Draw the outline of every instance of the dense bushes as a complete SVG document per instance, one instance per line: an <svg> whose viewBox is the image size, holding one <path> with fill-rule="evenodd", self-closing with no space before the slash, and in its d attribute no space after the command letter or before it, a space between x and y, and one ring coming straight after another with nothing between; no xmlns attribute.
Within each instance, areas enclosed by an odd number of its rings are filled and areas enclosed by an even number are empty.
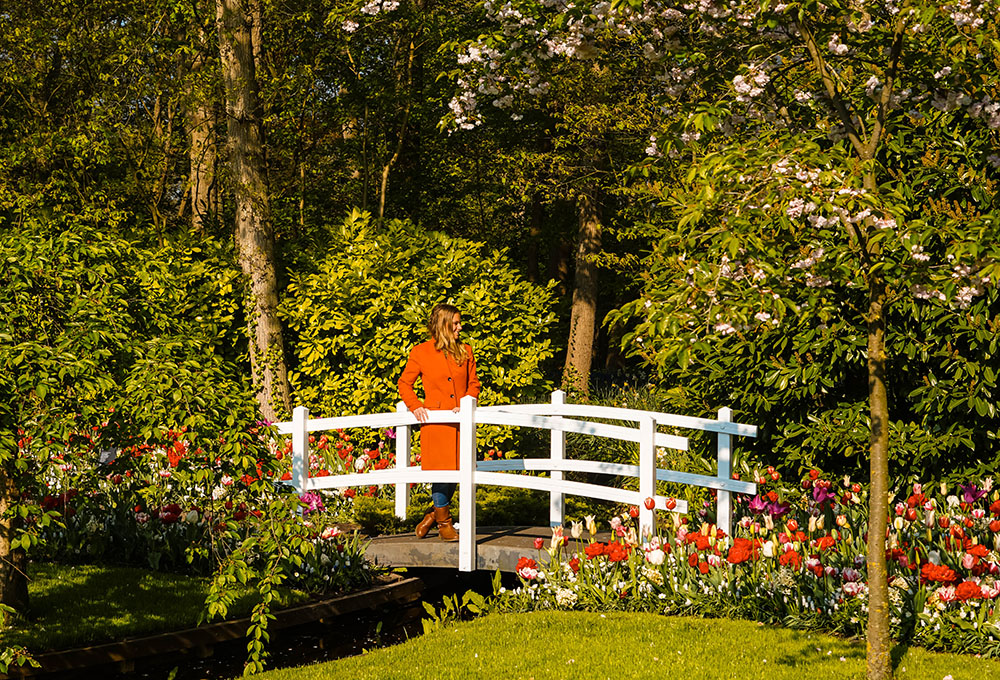
<svg viewBox="0 0 1000 680"><path fill-rule="evenodd" d="M664 365L657 381L663 408L672 412L711 417L719 406L732 406L735 420L757 424L761 433L757 441L741 443L742 451L762 465L776 465L794 473L814 466L855 476L867 469L869 426L865 361L867 337L846 306L841 317L822 324L784 321L780 327L757 326L699 344L686 365ZM997 473L996 441L1000 426L998 379L1000 361L995 334L997 293L990 289L966 309L956 310L927 301L896 304L885 328L890 355L887 380L890 397L890 470L895 480L917 480L931 472L951 481Z"/></svg>
<svg viewBox="0 0 1000 680"><path fill-rule="evenodd" d="M281 311L292 336L295 367L290 374L297 402L308 405L315 416L393 411L398 400L396 385L411 347L426 339L425 323L434 304L447 301L456 305L463 313L463 340L473 346L483 387L480 399L482 404L535 401L551 389L542 371L555 352L549 334L555 320L552 289L524 281L502 251L489 251L481 244L422 229L408 222L395 220L376 225L366 213L354 212L341 224L330 228L325 254L313 257L314 268L293 273Z"/></svg>

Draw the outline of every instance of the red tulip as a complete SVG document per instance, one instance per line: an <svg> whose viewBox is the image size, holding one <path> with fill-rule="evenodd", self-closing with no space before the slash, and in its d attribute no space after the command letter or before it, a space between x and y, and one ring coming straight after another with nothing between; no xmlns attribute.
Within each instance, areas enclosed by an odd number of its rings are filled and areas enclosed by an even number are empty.
<svg viewBox="0 0 1000 680"><path fill-rule="evenodd" d="M638 506L631 506L629 509L629 515L633 518L637 518L639 515L639 511L640 513Z"/></svg>
<svg viewBox="0 0 1000 680"><path fill-rule="evenodd" d="M655 499L651 497L647 497L644 501L644 505L647 510L653 510L655 506Z"/></svg>
<svg viewBox="0 0 1000 680"><path fill-rule="evenodd" d="M668 510L672 510L675 509L677 504L675 499L669 497L666 501L665 505Z"/></svg>

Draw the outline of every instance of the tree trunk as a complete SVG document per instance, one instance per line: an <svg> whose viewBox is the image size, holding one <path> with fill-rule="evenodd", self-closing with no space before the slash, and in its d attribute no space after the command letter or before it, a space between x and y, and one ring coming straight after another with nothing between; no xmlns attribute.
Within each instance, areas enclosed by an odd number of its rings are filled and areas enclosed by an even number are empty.
<svg viewBox="0 0 1000 680"><path fill-rule="evenodd" d="M385 205L387 194L389 175L391 170L398 160L401 154L406 136L413 101L412 94L412 87L413 67L416 49L412 40L409 45L405 78L406 86L406 101L398 133L397 143L394 152L383 167L382 171L379 198L378 217L379 221L384 218Z"/></svg>
<svg viewBox="0 0 1000 680"><path fill-rule="evenodd" d="M214 127L214 112L210 102L198 102L187 111L187 120L189 143L191 221L193 233L204 234L207 226L213 222L218 213L218 199L216 179L217 155L217 144Z"/></svg>
<svg viewBox="0 0 1000 680"><path fill-rule="evenodd" d="M867 679L882 680L892 677L886 554L885 556L888 509L888 465L889 421L886 376L886 359L884 319L885 286L879 275L874 275L870 284L868 352L869 395L871 428L870 451L870 489L867 552L869 595L869 618L867 632Z"/></svg>
<svg viewBox="0 0 1000 680"><path fill-rule="evenodd" d="M0 602L22 613L26 612L29 602L26 572L27 563L25 550L19 549L11 549L11 543L18 531L17 518L6 516L17 495L17 490L13 480L4 470L0 470ZM0 625L7 625L7 616L0 611Z"/></svg>
<svg viewBox="0 0 1000 680"><path fill-rule="evenodd" d="M216 178L218 156L215 126L216 118L215 105L210 91L201 85L201 75L205 67L206 54L201 49L205 42L203 33L199 27L196 51L190 66L189 85L185 114L189 145L191 220L192 231L197 234L204 234L208 225L215 219L218 213L218 194Z"/></svg>
<svg viewBox="0 0 1000 680"><path fill-rule="evenodd" d="M269 198L266 184L262 129L257 93L257 86L250 27L242 0L216 0L220 55L225 92L228 129L228 149L235 199L235 233L241 267L249 282L247 317L252 375L262 413L268 420L275 420L281 410L290 411L291 405L281 326L277 313L278 298L273 233L269 212Z"/></svg>
<svg viewBox="0 0 1000 680"><path fill-rule="evenodd" d="M542 203L540 193L536 192L532 198L529 215L529 222L528 239L526 251L526 278L533 283L538 283L540 278L539 263L539 250L542 234L542 226L544 219L544 207Z"/></svg>
<svg viewBox="0 0 1000 680"><path fill-rule="evenodd" d="M578 245L575 260L575 276L566 362L563 373L563 385L584 394L589 394L589 382L597 314L596 308L598 279L597 265L594 258L601 246L601 225L596 198L592 192L584 192L578 197L579 220Z"/></svg>

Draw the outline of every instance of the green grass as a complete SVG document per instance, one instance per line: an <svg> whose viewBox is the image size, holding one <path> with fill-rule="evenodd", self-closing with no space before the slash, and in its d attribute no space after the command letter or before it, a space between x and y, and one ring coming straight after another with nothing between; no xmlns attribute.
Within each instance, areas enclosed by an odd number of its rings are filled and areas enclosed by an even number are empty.
<svg viewBox="0 0 1000 680"><path fill-rule="evenodd" d="M299 668L272 671L259 676L264 680L314 680L343 677L354 680L399 678L408 680L474 677L478 679L613 679L674 677L686 680L713 680L724 678L743 680L839 680L865 677L865 644L818 634L784 629L743 621L713 620L629 613L538 612L527 614L492 615L466 623L456 624L396 646L347 659ZM899 647L894 652L898 680L940 680L950 675L954 680L981 680L1000 676L999 661Z"/></svg>
<svg viewBox="0 0 1000 680"><path fill-rule="evenodd" d="M83 646L196 626L208 591L209 579L153 572L135 568L82 565L67 565L31 564L29 585L30 613L3 634L4 644L23 645L34 653ZM249 597L244 597L231 614L237 616L248 613L251 607Z"/></svg>

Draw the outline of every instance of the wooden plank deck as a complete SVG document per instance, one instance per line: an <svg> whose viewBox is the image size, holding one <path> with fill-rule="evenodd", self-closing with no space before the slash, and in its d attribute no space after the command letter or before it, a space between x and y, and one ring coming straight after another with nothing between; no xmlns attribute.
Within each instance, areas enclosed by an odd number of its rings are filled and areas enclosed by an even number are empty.
<svg viewBox="0 0 1000 680"><path fill-rule="evenodd" d="M542 564L548 559L547 550L553 533L549 527L520 527L477 527L477 570L514 572L518 559L523 556L529 557ZM445 543L439 540L436 531L432 529L425 539L419 539L412 533L374 537L366 552L366 557L384 566L395 567L431 567L458 568L458 542ZM575 540L567 533L568 543L563 549L564 554L574 554L586 544L585 539ZM544 540L543 550L535 549L534 542L537 537ZM599 540L609 540L609 535L598 535Z"/></svg>

